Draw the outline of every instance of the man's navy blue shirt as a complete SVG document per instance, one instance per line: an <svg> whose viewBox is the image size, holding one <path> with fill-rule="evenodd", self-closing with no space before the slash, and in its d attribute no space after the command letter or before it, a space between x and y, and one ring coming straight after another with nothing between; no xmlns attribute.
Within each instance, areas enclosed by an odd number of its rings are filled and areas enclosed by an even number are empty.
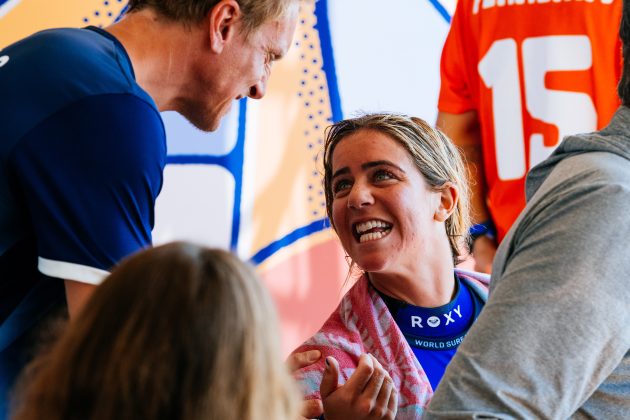
<svg viewBox="0 0 630 420"><path fill-rule="evenodd" d="M163 123L153 99L136 83L131 63L122 45L111 35L96 28L58 29L39 32L0 51L0 405L21 367L28 359L29 335L53 307L65 304L63 278L97 285L112 267L124 257L150 244L155 200L162 186L162 173L166 159L166 145Z"/></svg>

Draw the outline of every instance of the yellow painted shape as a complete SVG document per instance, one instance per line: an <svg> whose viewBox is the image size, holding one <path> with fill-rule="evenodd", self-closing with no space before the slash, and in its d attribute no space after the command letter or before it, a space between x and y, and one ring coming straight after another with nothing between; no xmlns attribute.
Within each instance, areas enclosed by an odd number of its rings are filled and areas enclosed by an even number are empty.
<svg viewBox="0 0 630 420"><path fill-rule="evenodd" d="M253 211L254 228L251 254L293 231L325 217L324 197L321 185L321 166L318 159L321 155L325 127L330 124L331 110L325 74L322 68L322 59L318 33L314 28L316 21L314 2L302 2L300 14L300 20L291 49L284 59L275 64L269 83L267 95L256 105L255 116L256 137L247 140L257 142L256 153L256 177L254 187L255 199ZM248 127L252 120L248 112Z"/></svg>
<svg viewBox="0 0 630 420"><path fill-rule="evenodd" d="M0 49L38 31L45 29L60 27L81 27L90 25L101 26L106 26L112 23L126 5L126 1L108 0L106 5L104 0L22 0L4 15L0 19ZM98 11L98 16L94 13ZM108 17L108 13L113 14Z"/></svg>

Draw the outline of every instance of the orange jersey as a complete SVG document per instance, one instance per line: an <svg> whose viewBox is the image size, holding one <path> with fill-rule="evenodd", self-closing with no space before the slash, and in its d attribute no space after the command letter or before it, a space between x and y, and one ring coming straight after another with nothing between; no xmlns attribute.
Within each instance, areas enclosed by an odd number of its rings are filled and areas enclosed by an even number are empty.
<svg viewBox="0 0 630 420"><path fill-rule="evenodd" d="M486 202L501 240L525 205L524 182L527 171L548 156L565 135L583 132L591 132L606 125L619 105L616 88L622 69L621 43L618 36L622 0L459 0L442 54L441 65L441 87L438 107L440 111L457 114L473 110L477 111L481 129L485 175L488 194Z"/></svg>

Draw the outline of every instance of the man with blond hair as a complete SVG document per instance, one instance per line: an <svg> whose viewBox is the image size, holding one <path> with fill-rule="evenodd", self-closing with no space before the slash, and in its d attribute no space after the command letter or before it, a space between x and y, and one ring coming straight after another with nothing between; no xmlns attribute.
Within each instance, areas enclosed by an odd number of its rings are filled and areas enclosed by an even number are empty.
<svg viewBox="0 0 630 420"><path fill-rule="evenodd" d="M298 0L131 0L125 17L108 28L55 29L39 32L0 50L0 126L4 127L0 147L0 400L3 406L15 378L32 356L34 342L53 313L68 310L70 317L75 317L91 293L119 260L151 243L154 203L162 185L162 172L166 162L166 140L160 111L176 110L202 131L215 131L235 100L246 97L262 99L273 62L287 54L298 18ZM7 409L0 405L0 419Z"/></svg>

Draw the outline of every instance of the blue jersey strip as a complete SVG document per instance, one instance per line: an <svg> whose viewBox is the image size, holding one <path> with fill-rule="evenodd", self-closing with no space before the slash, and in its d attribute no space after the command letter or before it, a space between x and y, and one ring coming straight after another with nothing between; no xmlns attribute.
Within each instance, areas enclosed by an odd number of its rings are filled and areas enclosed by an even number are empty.
<svg viewBox="0 0 630 420"><path fill-rule="evenodd" d="M476 318L483 304L460 278L455 277L456 285L455 297L448 304L435 308L427 308L412 305L381 294L392 315L426 374L433 389L436 389L448 364L454 355L460 343Z"/></svg>

